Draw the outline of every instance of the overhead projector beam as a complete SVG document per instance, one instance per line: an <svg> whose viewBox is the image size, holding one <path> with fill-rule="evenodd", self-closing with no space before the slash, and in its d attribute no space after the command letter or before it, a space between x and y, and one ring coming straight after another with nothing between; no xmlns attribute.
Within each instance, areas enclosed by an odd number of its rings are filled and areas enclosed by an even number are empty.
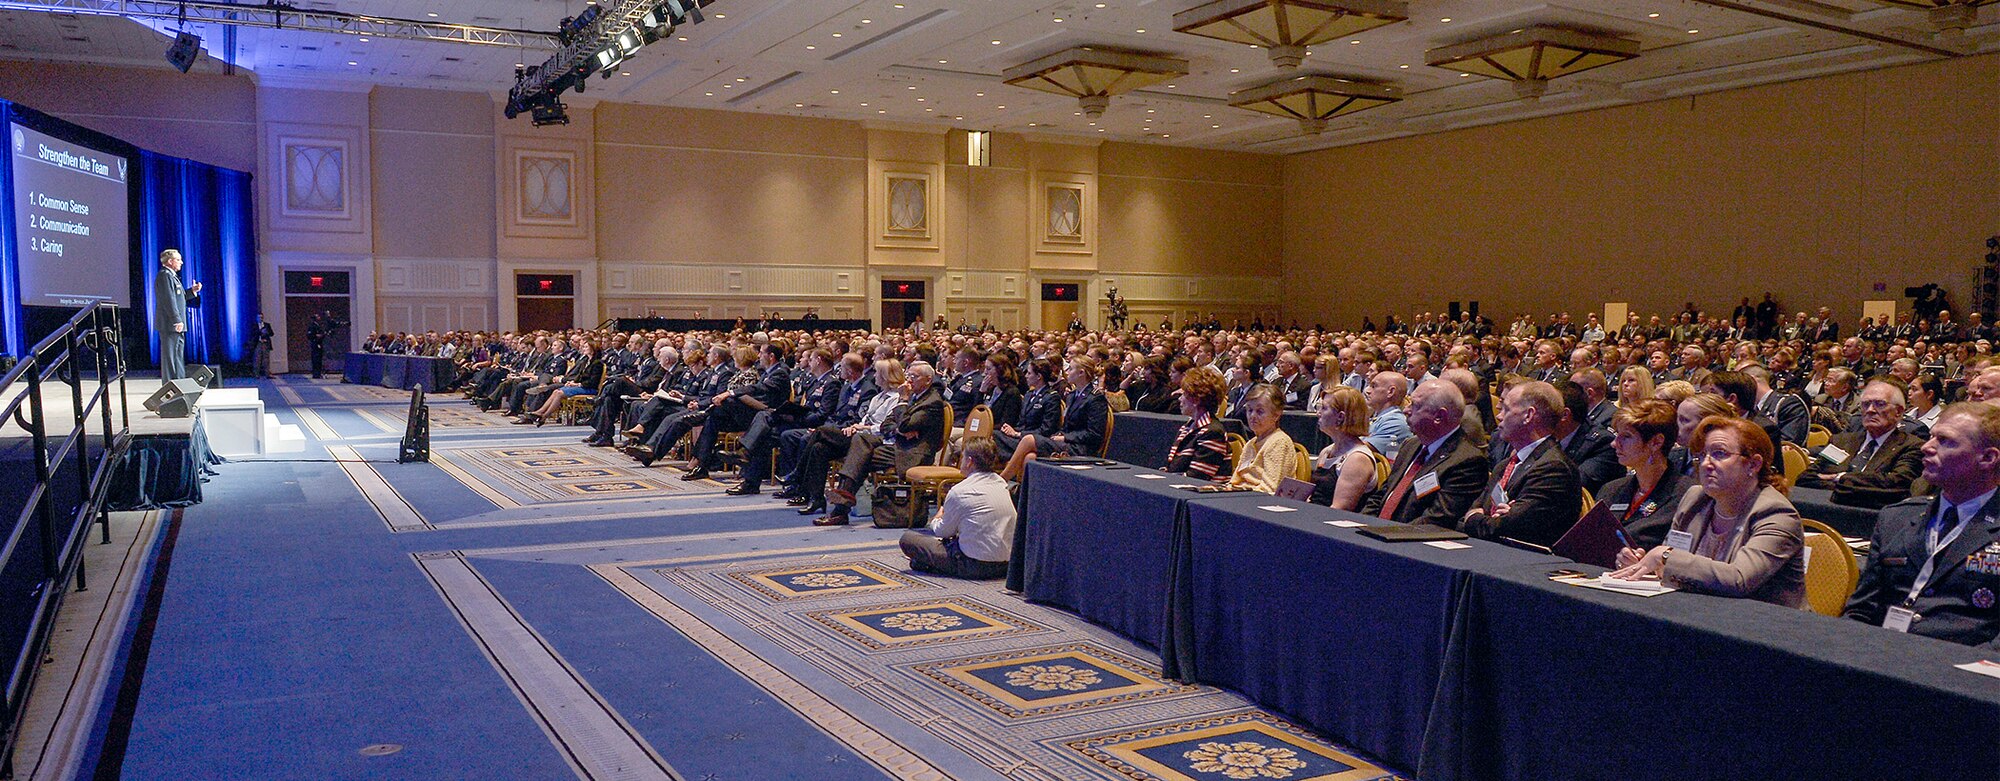
<svg viewBox="0 0 2000 781"><path fill-rule="evenodd" d="M557 48L558 40L552 33L402 19L300 9L281 3L246 4L218 2L151 0L0 0L0 10L24 11L189 22L377 37L387 39L430 41L549 50Z"/></svg>

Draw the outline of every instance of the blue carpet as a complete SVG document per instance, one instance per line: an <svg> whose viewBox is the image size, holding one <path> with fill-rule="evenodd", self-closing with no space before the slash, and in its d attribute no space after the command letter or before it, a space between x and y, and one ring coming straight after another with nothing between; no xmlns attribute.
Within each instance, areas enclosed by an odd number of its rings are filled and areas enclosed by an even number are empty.
<svg viewBox="0 0 2000 781"><path fill-rule="evenodd" d="M1137 770L1195 763L1207 746L1241 744L1250 731L1323 746L1228 693L1204 689L1076 720L1015 703L1042 730L1024 729L912 665L1075 641L1103 649L1106 678L1158 659L1071 616L999 595L992 584L932 584L896 570L892 530L814 528L775 500L713 494L497 505L433 464L370 464L386 489L426 522L421 530L392 532L383 514L325 447L350 447L369 460L388 460L395 435L345 438L369 423L353 409L373 408L320 386L280 380L343 436L308 443L306 452L224 463L201 503L183 514L119 764L101 779L564 779L588 777L605 762L635 760L641 777L729 780L924 778L914 767L939 767L943 778L1223 778ZM918 593L968 599L1049 631L986 636L918 652L862 649L809 613L825 605L896 605ZM765 604L739 575L781 562L858 559L901 589L815 602ZM581 429L433 431L434 445L578 440ZM1273 765L1295 779L1319 777L1340 763L1302 748ZM938 712L979 736L966 743L910 709L933 699L952 701ZM266 407L288 423L301 420L267 381ZM842 716L884 737L870 743L837 724ZM1141 721L1153 730L1145 747L1120 731ZM825 653L784 640L787 633L817 638ZM685 611L693 623L667 621L662 610Z"/></svg>

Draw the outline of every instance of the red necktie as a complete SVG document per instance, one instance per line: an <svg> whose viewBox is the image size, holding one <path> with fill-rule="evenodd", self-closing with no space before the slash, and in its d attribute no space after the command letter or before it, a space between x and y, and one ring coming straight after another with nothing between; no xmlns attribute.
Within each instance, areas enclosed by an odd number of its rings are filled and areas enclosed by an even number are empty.
<svg viewBox="0 0 2000 781"><path fill-rule="evenodd" d="M1504 491L1506 486L1510 481L1512 475L1522 459L1517 457L1510 457L1498 484ZM1492 496L1489 490L1489 501Z"/></svg>
<svg viewBox="0 0 2000 781"><path fill-rule="evenodd" d="M1396 510L1412 485L1418 474L1425 466L1427 453L1420 452L1403 477L1393 489L1384 503L1380 513L1380 518L1393 521Z"/></svg>

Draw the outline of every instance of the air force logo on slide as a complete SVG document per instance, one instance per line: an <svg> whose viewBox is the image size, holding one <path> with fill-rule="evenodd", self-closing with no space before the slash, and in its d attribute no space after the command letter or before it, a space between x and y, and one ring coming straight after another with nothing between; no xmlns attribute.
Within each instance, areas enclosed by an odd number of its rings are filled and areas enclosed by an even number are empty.
<svg viewBox="0 0 2000 781"><path fill-rule="evenodd" d="M25 144L25 136L19 127L13 128L12 136L14 151L18 153L24 150Z"/></svg>

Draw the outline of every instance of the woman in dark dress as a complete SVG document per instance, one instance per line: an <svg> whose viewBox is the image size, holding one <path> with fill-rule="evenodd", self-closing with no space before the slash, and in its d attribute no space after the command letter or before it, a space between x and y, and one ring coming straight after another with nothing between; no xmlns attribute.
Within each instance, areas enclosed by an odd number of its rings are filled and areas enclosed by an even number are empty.
<svg viewBox="0 0 2000 781"><path fill-rule="evenodd" d="M1001 422L996 412L996 440L1004 452L1012 453L1026 436L1052 436L1059 431L1062 395L1058 387L1059 371L1055 363L1047 359L1036 359L1029 364L1026 374L1027 393L1023 396L1019 413L1013 422Z"/></svg>
<svg viewBox="0 0 2000 781"><path fill-rule="evenodd" d="M1009 353L996 351L985 360L985 377L982 381L983 402L992 413L995 427L1016 424L1021 416L1023 405L1023 395L1020 390L1021 378Z"/></svg>

